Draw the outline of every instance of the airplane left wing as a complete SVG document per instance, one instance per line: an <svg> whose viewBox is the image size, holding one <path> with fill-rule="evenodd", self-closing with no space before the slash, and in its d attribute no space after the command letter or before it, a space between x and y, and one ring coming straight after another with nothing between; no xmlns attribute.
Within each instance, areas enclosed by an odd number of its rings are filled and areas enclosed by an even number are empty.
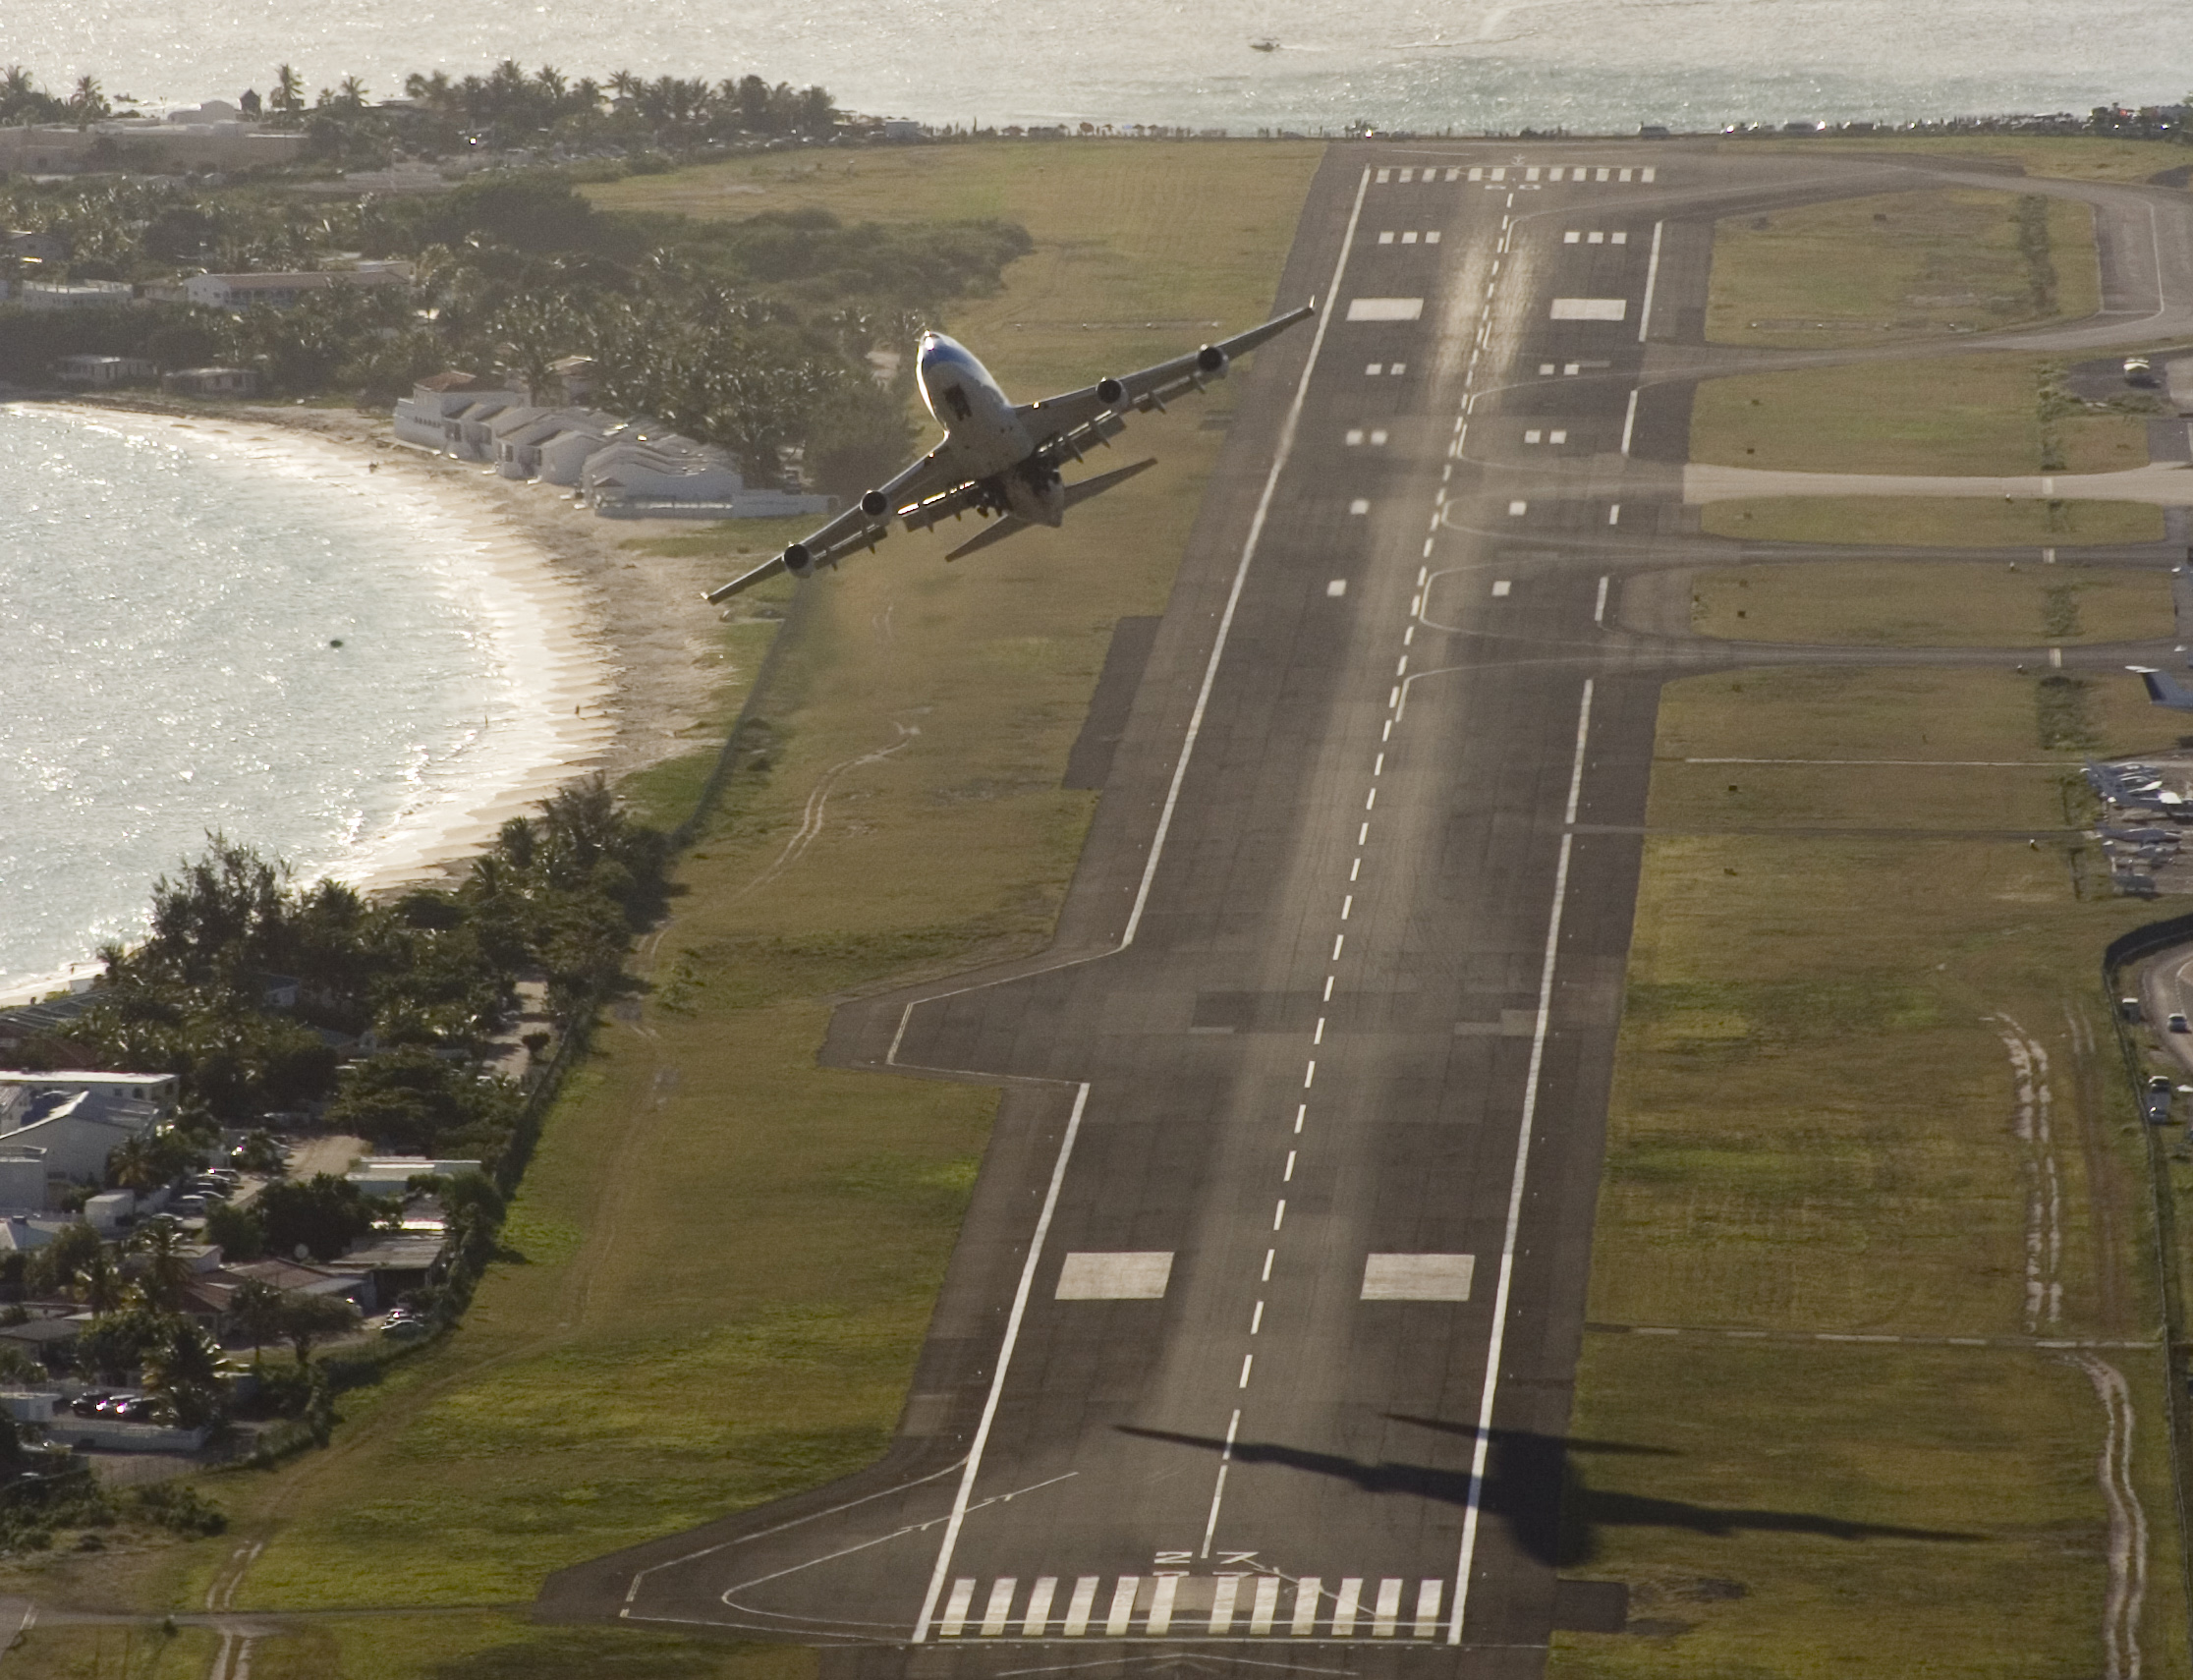
<svg viewBox="0 0 2193 1680"><path fill-rule="evenodd" d="M1167 402L1224 376L1232 361L1316 313L1316 301L1236 335L1149 367L1019 408L1018 412L1053 461L1068 456L1079 458L1083 448L1105 441L1124 427L1123 410L1163 411Z"/></svg>

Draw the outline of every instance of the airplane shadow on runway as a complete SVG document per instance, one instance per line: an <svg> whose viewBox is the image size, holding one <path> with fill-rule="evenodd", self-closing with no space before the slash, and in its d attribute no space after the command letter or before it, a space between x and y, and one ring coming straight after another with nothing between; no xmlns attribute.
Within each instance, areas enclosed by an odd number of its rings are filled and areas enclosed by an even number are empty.
<svg viewBox="0 0 2193 1680"><path fill-rule="evenodd" d="M1822 1514L1758 1508L1716 1507L1590 1487L1570 1457L1579 1454L1677 1456L1668 1448L1554 1436L1497 1428L1491 1431L1482 1508L1499 1519L1520 1548L1548 1567L1571 1568L1591 1562L1601 1528L1626 1526L1681 1528L1719 1539L1750 1533L1805 1534L1840 1540L1897 1539L1968 1543L1983 1541L1984 1535L1850 1521ZM1230 1458L1237 1465L1273 1465L1339 1479L1368 1493L1400 1493L1456 1505L1468 1503L1470 1472L1388 1460L1370 1463L1271 1442L1236 1440ZM1222 1453L1223 1438L1117 1425L1122 1433ZM1475 1440L1477 1427L1389 1413L1390 1420Z"/></svg>

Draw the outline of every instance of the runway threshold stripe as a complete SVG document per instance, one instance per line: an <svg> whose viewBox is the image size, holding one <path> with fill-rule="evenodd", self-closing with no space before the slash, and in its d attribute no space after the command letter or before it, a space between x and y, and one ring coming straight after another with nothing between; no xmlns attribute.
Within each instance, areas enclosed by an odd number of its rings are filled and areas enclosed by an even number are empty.
<svg viewBox="0 0 2193 1680"><path fill-rule="evenodd" d="M1279 1617L1284 1576L1223 1572L1210 1577L1170 1570L1149 1576L1117 1576L1101 1632L1104 1636L1186 1637L1314 1638L1321 1631L1331 1638L1435 1638L1444 1595L1443 1578L1417 1581L1412 1614L1407 1608L1410 1581L1400 1577L1379 1577L1369 1596L1362 1591L1372 1578L1345 1578L1328 1600L1320 1576L1296 1581L1290 1619L1281 1627ZM937 1631L944 1637L961 1638L971 1631L983 1637L1052 1638L1051 1612L1062 1576L1044 1575L1033 1580L1025 1608L1017 1618L1012 1612L1021 1578L1002 1576L990 1581L980 1620L970 1626L981 1578L956 1578ZM1077 1576L1057 1635L1069 1638L1087 1638L1103 1576Z"/></svg>

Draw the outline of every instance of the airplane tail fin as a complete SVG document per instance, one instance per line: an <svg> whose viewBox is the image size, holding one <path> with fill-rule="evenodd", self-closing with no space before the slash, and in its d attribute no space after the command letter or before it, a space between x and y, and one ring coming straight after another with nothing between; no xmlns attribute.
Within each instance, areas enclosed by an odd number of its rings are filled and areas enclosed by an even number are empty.
<svg viewBox="0 0 2193 1680"><path fill-rule="evenodd" d="M1070 508L1123 482L1156 464L1155 458L1149 459L1063 486L1064 504ZM946 554L946 561L955 561L1027 529L1029 523L1014 515L1006 515L990 525L970 540Z"/></svg>
<svg viewBox="0 0 2193 1680"><path fill-rule="evenodd" d="M1112 470L1093 477L1063 486L1065 505L1070 508L1127 480L1156 464L1155 458L1147 458L1129 466Z"/></svg>
<svg viewBox="0 0 2193 1680"><path fill-rule="evenodd" d="M1029 528L1029 523L1014 515L1005 515L984 529L976 536L947 553L945 559L949 562L969 555Z"/></svg>
<svg viewBox="0 0 2193 1680"><path fill-rule="evenodd" d="M2183 711L2193 711L2193 690L2174 677L2158 669L2145 667L2126 667L2131 671L2141 676L2151 701L2163 706Z"/></svg>

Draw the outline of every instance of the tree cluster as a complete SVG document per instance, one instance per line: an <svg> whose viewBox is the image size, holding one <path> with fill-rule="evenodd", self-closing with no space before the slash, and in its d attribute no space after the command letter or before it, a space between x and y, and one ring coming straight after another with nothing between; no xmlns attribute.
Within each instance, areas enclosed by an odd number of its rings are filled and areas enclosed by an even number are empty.
<svg viewBox="0 0 2193 1680"><path fill-rule="evenodd" d="M531 818L514 816L455 888L420 887L374 905L336 881L298 886L283 866L215 835L207 853L154 884L149 934L139 946L102 951L108 969L94 1004L66 1029L104 1067L180 1075L185 1115L239 1126L269 1110L320 1109L326 1124L399 1149L498 1157L519 1113L519 1092L479 1070L490 1041L516 1012L520 978L541 977L551 1017L568 1032L618 971L631 933L656 911L662 884L663 838L629 821L598 778L556 794ZM336 1196L315 1184L273 1188L261 1202L267 1246L284 1255L299 1242L321 1253L332 1212L305 1202ZM118 1181L164 1183L181 1169L155 1138L109 1163ZM340 1043L371 1033L373 1051L341 1070ZM276 1005L292 980L299 1002Z"/></svg>
<svg viewBox="0 0 2193 1680"><path fill-rule="evenodd" d="M169 304L128 309L41 311L0 305L0 377L37 384L66 354L141 356L165 368L217 364L255 367L269 395L343 392L383 404L442 367L498 370L545 394L556 360L583 354L602 368L597 402L727 448L756 482L776 481L788 451L802 451L822 489L857 494L910 453L905 381L882 389L864 359L872 348L904 346L949 301L994 290L1006 265L1033 249L1025 230L1003 222L847 225L825 210L771 212L733 222L595 209L564 173L495 172L435 195L300 202L274 189L99 178L67 184L0 184L0 220L52 233L67 246L69 277L148 282L190 266L229 271L331 266L345 253L412 262L410 285L329 286L281 310L215 311Z"/></svg>

